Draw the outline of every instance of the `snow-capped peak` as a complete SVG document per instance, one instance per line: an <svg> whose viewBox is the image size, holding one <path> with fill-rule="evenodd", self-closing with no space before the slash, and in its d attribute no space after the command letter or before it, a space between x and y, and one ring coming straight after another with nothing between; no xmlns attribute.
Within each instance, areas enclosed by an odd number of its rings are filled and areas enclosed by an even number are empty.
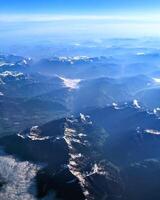
<svg viewBox="0 0 160 200"><path fill-rule="evenodd" d="M137 108L141 108L139 104L138 100L134 99L133 102L133 106L135 106Z"/></svg>
<svg viewBox="0 0 160 200"><path fill-rule="evenodd" d="M36 141L40 140L38 141L47 140L51 138L50 136L41 136L41 131L38 126L34 126L32 127L31 127L30 131L26 136L21 134L22 133L16 134L20 137L24 139L27 138L29 138L31 140L38 140Z"/></svg>
<svg viewBox="0 0 160 200"><path fill-rule="evenodd" d="M145 133L157 135L160 135L160 131L151 129L147 129L146 128Z"/></svg>
<svg viewBox="0 0 160 200"><path fill-rule="evenodd" d="M1 78L2 77L10 77L8 76L12 77L16 77L15 78L23 76L24 74L20 72L16 72L6 71L2 73L0 73Z"/></svg>

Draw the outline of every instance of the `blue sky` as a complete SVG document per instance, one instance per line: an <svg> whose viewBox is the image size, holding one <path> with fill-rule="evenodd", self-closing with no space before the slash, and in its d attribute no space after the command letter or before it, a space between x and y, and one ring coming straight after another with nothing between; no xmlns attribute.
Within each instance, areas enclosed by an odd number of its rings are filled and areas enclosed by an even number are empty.
<svg viewBox="0 0 160 200"><path fill-rule="evenodd" d="M56 14L84 14L82 13L88 14L92 13L101 14L122 13L131 13L142 12L140 13L149 12L157 12L160 8L160 1L158 0L0 0L0 13L42 13L49 14L47 13Z"/></svg>

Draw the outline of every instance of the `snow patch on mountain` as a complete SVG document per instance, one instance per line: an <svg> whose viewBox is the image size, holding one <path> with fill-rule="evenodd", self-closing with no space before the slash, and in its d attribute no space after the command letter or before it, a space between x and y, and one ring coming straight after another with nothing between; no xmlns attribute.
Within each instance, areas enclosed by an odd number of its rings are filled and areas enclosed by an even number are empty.
<svg viewBox="0 0 160 200"><path fill-rule="evenodd" d="M147 129L146 128L145 133L157 135L160 135L160 131L151 129Z"/></svg>
<svg viewBox="0 0 160 200"><path fill-rule="evenodd" d="M117 110L120 109L117 103L113 102L112 105L114 108L115 109Z"/></svg>
<svg viewBox="0 0 160 200"><path fill-rule="evenodd" d="M9 66L13 66L16 65L12 63L2 62L0 63L0 67L7 66L5 65Z"/></svg>
<svg viewBox="0 0 160 200"><path fill-rule="evenodd" d="M33 126L32 128L31 126L29 133L25 135L23 135L20 133L16 134L20 137L24 139L27 138L28 138L32 140L38 141L39 139L39 141L46 140L50 139L52 137L48 136L41 136L41 131L38 126Z"/></svg>
<svg viewBox="0 0 160 200"><path fill-rule="evenodd" d="M135 106L137 108L141 108L141 106L139 104L138 100L134 99L133 102L133 106Z"/></svg>
<svg viewBox="0 0 160 200"><path fill-rule="evenodd" d="M0 77L6 78L7 77L12 77L17 78L24 77L24 74L20 72L16 72L6 71L1 73L0 72Z"/></svg>
<svg viewBox="0 0 160 200"><path fill-rule="evenodd" d="M99 164L95 163L93 167L92 168L91 174L90 172L88 175L89 176L90 176L94 174L104 175L107 176L108 175L109 177L109 173L102 167L104 166L102 166L98 163Z"/></svg>
<svg viewBox="0 0 160 200"><path fill-rule="evenodd" d="M63 56L59 57L59 60L62 61L69 61L69 62L82 60L83 61L87 61L91 59L90 57L86 56L80 56L68 57Z"/></svg>
<svg viewBox="0 0 160 200"><path fill-rule="evenodd" d="M155 114L159 113L160 112L160 108L158 107L154 109L153 112Z"/></svg>
<svg viewBox="0 0 160 200"><path fill-rule="evenodd" d="M86 157L83 153L83 150L81 153L80 149L84 149L89 147L90 146L89 142L85 133L83 133L83 126L86 125L90 125L92 124L90 120L89 116L86 116L81 113L80 114L79 118L75 120L67 119L67 123L65 125L64 134L64 138L66 142L68 145L70 158L69 160L68 167L71 173L78 179L86 199L88 199L89 193L87 186L87 181L86 179L87 175L80 166L82 165L86 165ZM81 148L75 148L75 146Z"/></svg>

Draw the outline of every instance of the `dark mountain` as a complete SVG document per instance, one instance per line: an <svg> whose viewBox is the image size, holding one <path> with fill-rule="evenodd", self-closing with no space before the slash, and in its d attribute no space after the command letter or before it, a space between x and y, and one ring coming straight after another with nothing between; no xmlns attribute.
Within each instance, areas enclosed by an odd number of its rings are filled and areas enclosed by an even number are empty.
<svg viewBox="0 0 160 200"><path fill-rule="evenodd" d="M139 99L139 101L143 103L143 105L152 110L160 107L160 88L158 87L154 87L156 88L152 88L144 90L141 91L136 94L137 99Z"/></svg>
<svg viewBox="0 0 160 200"><path fill-rule="evenodd" d="M64 93L65 88L63 80L58 77L51 77L53 78L43 76L39 74L28 74L17 72L6 71L0 74L0 105L1 109L0 116L0 124L1 122L0 131L1 134L9 134L11 130L11 132L16 132L23 129L31 126L35 124L39 125L40 124L45 123L51 120L65 116L66 116L69 111L67 108L68 107L68 103ZM47 94L50 93L49 97ZM62 92L59 91L62 90Z"/></svg>
<svg viewBox="0 0 160 200"><path fill-rule="evenodd" d="M121 102L126 102L132 99L132 97L129 93L128 94L126 89L121 83L120 85L116 79L107 78L103 77L102 78L92 79L81 81L80 85L79 83L79 88L80 89L76 90L74 97L75 97L75 101L74 104L76 109L77 107L80 111L88 108L89 107L104 107L107 105L111 105L112 103Z"/></svg>
<svg viewBox="0 0 160 200"><path fill-rule="evenodd" d="M120 87L124 86L123 87L126 91L127 92L131 95L134 95L139 91L150 88L154 86L155 86L155 81L151 78L145 75L138 74L137 76L121 77L123 78L118 79L118 81L117 82L123 86Z"/></svg>
<svg viewBox="0 0 160 200"><path fill-rule="evenodd" d="M51 190L56 191L57 197L64 199L104 199L115 200L136 199L140 200L145 199L149 200L153 199L158 200L160 196L159 190L160 166L160 162L159 158L160 152L160 127L159 119L153 114L149 113L142 109L134 102L135 104L117 105L87 112L90 116L81 114L76 118L66 118L50 122L40 127L35 126L22 132L17 135L8 136L0 139L0 143L4 148L7 153L15 155L22 160L28 160L36 163L41 162L47 165L38 172L36 178L39 197L43 197Z"/></svg>
<svg viewBox="0 0 160 200"><path fill-rule="evenodd" d="M0 90L5 96L12 97L25 98L29 98L34 97L38 95L62 88L63 88L63 82L60 78L56 77L52 77L52 78L41 75L37 73L33 74L29 74L18 72L4 71L6 72L0 73Z"/></svg>
<svg viewBox="0 0 160 200"><path fill-rule="evenodd" d="M38 196L41 197L47 194L51 190L56 191L58 197L65 199L85 199L85 197L88 199L101 199L108 196L113 199L118 199L118 196L122 193L123 189L121 185L121 179L119 176L119 170L111 163L104 159L102 152L103 143L107 138L107 133L102 129L94 126L88 117L81 114L79 118L71 118L54 121L40 127L34 127L19 134L2 138L0 144L4 146L7 153L13 153L23 160L28 160L36 162L43 162L47 164L46 167L38 172L37 177Z"/></svg>
<svg viewBox="0 0 160 200"><path fill-rule="evenodd" d="M42 101L38 99L31 99L27 100L22 98L12 98L4 96L0 96L0 111L1 109L0 116L0 122L1 126L0 127L0 132L1 136L4 134L10 134L14 132L17 132L24 129L24 127L26 128L31 126L35 124L39 125L47 122L53 119L60 118L67 115L68 111L66 107L60 103L56 102L48 101L46 100Z"/></svg>

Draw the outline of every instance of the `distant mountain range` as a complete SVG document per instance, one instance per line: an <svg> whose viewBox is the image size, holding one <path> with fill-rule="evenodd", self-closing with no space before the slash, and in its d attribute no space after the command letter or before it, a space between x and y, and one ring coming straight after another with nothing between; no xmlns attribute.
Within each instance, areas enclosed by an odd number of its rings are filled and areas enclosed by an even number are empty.
<svg viewBox="0 0 160 200"><path fill-rule="evenodd" d="M159 93L160 95L159 53L155 50L132 48L112 47L105 50L109 56L64 56L36 59L13 55L0 55L0 199L5 200L21 199L28 200L53 200L58 199L73 200L160 200L160 194L159 190L160 168L160 123L159 118L160 110Z"/></svg>

